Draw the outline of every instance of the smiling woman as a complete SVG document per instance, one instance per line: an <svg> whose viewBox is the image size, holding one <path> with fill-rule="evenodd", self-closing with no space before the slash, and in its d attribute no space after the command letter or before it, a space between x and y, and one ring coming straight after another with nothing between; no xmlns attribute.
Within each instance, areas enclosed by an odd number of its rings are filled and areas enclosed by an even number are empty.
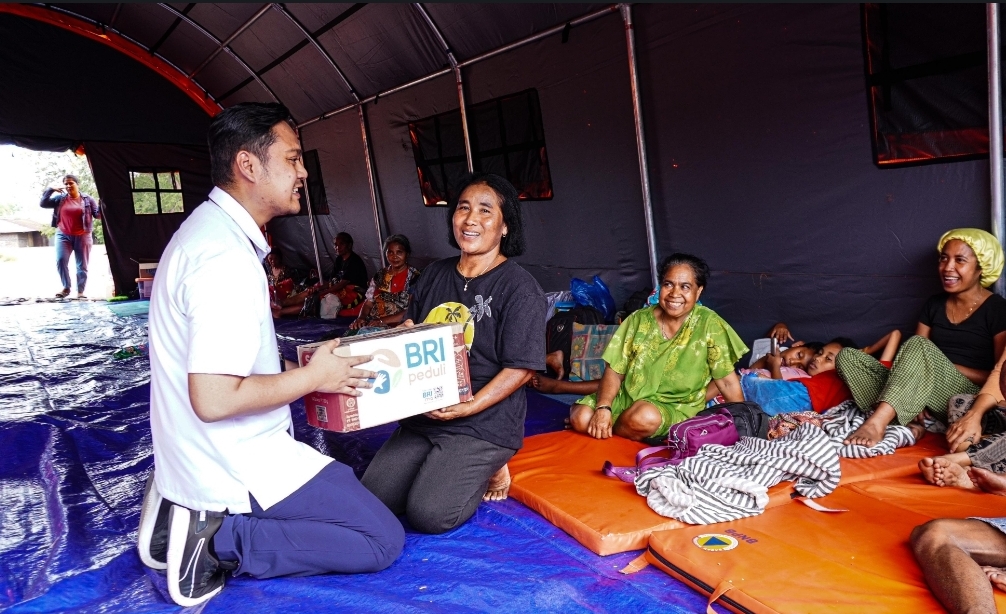
<svg viewBox="0 0 1006 614"><path fill-rule="evenodd" d="M524 252L523 226L517 192L507 180L489 173L469 176L459 188L459 197L448 209L449 244L462 250L460 256L434 262L423 271L408 310L406 327L414 321L464 323L474 400L404 420L372 461L361 482L396 514L406 513L411 525L422 532L443 533L468 521L483 498L505 499L510 481L506 463L522 445L526 407L524 385L536 370L544 369L546 300L538 283L511 258Z"/></svg>
<svg viewBox="0 0 1006 614"><path fill-rule="evenodd" d="M948 402L956 395L977 395L982 385L986 385L972 407L947 433L952 452L957 445L974 444L980 440L984 415L1002 399L998 380L986 383L1006 345L1006 300L986 289L1001 275L1004 262L1002 247L994 236L983 230L964 228L946 232L938 242L939 259L937 268L944 291L930 298L923 307L914 337L905 342L895 359L890 371L862 352L844 349L837 355L836 366L839 374L849 387L858 406L871 415L848 439L849 443L872 446L882 438L887 424L894 422L908 426L925 410L941 422L948 422Z"/></svg>
<svg viewBox="0 0 1006 614"><path fill-rule="evenodd" d="M707 283L709 268L701 258L687 254L676 253L665 259L661 266L658 304L635 312L626 319L612 338L603 356L606 366L598 392L581 399L571 408L570 423L573 429L596 438L607 438L613 434L635 440L666 434L671 426L695 415L704 407L707 387L713 381L727 402L743 401L739 379L733 366L748 349L730 326L712 310L697 303Z"/></svg>

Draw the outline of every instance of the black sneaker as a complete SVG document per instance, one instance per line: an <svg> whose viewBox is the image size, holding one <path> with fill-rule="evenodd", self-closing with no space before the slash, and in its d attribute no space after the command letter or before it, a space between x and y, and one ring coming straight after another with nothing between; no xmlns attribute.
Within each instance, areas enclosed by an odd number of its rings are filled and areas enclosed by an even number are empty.
<svg viewBox="0 0 1006 614"><path fill-rule="evenodd" d="M211 512L197 512L178 505L172 505L169 514L169 532L167 560L167 582L170 595L175 603L184 607L190 607L208 600L222 590L226 571L234 569L235 565L231 563L220 563L212 548L212 538L222 525L224 514Z"/></svg>
<svg viewBox="0 0 1006 614"><path fill-rule="evenodd" d="M152 471L146 483L142 505L137 542L137 546L141 562L148 567L158 570L167 570L168 517L172 503L161 496L156 487L154 480L154 472Z"/></svg>

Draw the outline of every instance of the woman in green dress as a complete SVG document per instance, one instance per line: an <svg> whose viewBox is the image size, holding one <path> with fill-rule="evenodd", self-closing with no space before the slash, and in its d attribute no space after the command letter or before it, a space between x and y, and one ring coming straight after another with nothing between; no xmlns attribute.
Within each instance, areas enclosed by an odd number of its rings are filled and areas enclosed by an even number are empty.
<svg viewBox="0 0 1006 614"><path fill-rule="evenodd" d="M571 407L570 425L575 430L600 439L616 435L635 440L666 434L671 426L695 415L705 407L707 385L712 380L727 401L743 401L743 394L734 365L748 349L729 324L709 308L696 304L705 286L709 273L708 265L699 257L675 252L661 264L658 304L633 313L621 324L603 355L606 367L597 393L582 398Z"/></svg>

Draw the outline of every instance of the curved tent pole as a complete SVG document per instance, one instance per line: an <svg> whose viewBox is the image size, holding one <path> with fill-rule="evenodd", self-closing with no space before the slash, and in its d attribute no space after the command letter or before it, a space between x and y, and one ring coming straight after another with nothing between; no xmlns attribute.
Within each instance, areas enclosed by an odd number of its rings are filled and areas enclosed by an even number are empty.
<svg viewBox="0 0 1006 614"><path fill-rule="evenodd" d="M228 37L223 41L217 41L217 48L192 71L188 74L191 79L210 63L219 53L223 51L239 36L250 27L270 9L274 5L270 4L266 4Z"/></svg>
<svg viewBox="0 0 1006 614"><path fill-rule="evenodd" d="M988 3L987 8L988 81L989 97L989 150L991 193L991 224L993 233L1002 245L1005 238L1003 192L1003 138L1001 92L1000 36L998 3ZM995 292L1002 296L1006 290L1006 283L1001 276L994 284Z"/></svg>
<svg viewBox="0 0 1006 614"><path fill-rule="evenodd" d="M437 26L425 8L421 3L414 3L413 5L426 22L441 46L450 64L455 76L462 126L463 137L466 155L467 169L470 174L473 170L473 161L470 140L461 68L448 44Z"/></svg>
<svg viewBox="0 0 1006 614"><path fill-rule="evenodd" d="M159 3L158 5L182 20L195 29L232 57L249 75L252 79L260 85L272 98L275 102L281 102L273 91L247 63L236 54L233 50L214 35L205 29L192 19L185 14L166 3ZM248 27L252 24L247 22L226 40L231 41ZM266 6L265 9L273 8L271 4Z"/></svg>
<svg viewBox="0 0 1006 614"><path fill-rule="evenodd" d="M613 4L573 19L566 23L558 25L459 62L458 67L463 68L495 56L562 32L568 26L577 26L618 11L618 5ZM388 89L363 99L359 101L365 104L373 101L377 98L387 96L453 72L453 68L444 68L409 82ZM354 109L357 103L353 103L332 110L298 124L298 128L302 128L317 122Z"/></svg>
<svg viewBox="0 0 1006 614"><path fill-rule="evenodd" d="M658 283L654 221L652 206L644 128L642 115L634 32L632 18L631 5L623 3L619 5L624 24L627 47L636 138L640 169L642 193L651 279L655 288Z"/></svg>
<svg viewBox="0 0 1006 614"><path fill-rule="evenodd" d="M46 7L22 4L0 3L0 12L38 21L61 28L115 49L154 71L170 82L183 92L211 117L218 113L221 109L210 94L189 77L178 67L159 54L108 25L102 24L61 7L52 6Z"/></svg>

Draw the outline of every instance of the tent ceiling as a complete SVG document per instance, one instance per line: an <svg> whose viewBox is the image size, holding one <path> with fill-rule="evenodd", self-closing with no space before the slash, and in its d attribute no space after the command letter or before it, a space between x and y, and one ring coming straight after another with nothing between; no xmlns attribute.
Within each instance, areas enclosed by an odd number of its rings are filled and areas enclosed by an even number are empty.
<svg viewBox="0 0 1006 614"><path fill-rule="evenodd" d="M176 65L225 107L242 101L280 101L287 105L299 123L355 102L355 95L365 98L425 76L448 66L448 59L415 6L404 3L347 4L263 4L257 3L85 4L70 3L49 5L117 30ZM424 4L459 62L563 23L604 6L603 4ZM347 85L326 56L343 72Z"/></svg>

